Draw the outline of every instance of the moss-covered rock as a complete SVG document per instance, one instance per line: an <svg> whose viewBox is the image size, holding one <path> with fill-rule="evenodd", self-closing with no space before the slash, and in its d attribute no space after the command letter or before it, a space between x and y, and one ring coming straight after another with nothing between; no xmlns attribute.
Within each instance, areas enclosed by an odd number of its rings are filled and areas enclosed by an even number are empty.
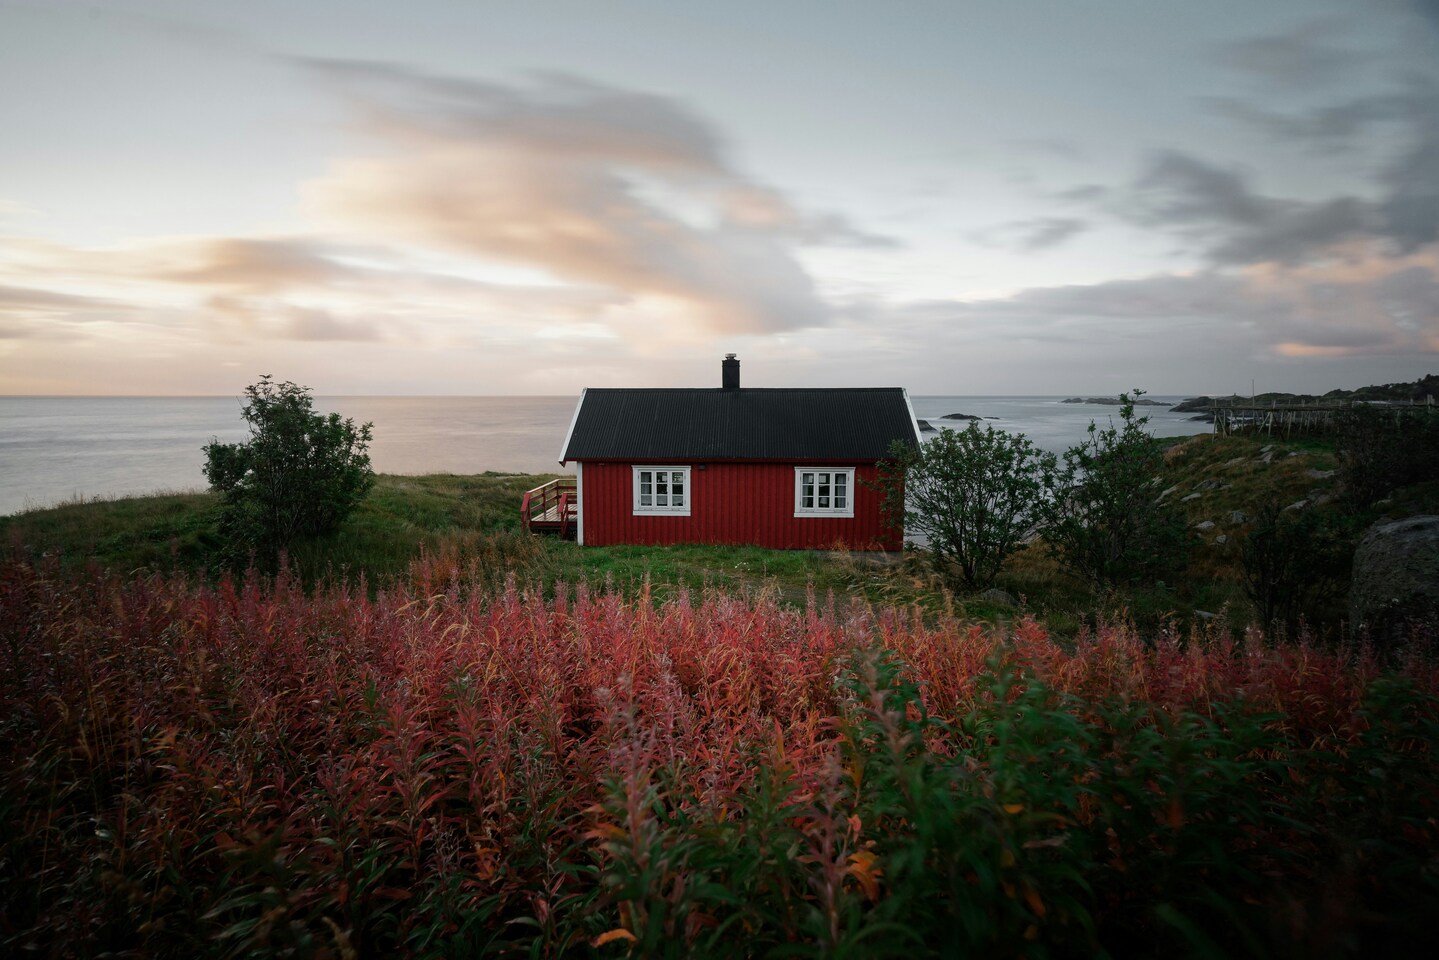
<svg viewBox="0 0 1439 960"><path fill-rule="evenodd" d="M1416 635L1434 637L1439 631L1439 515L1419 515L1395 521L1379 522L1366 533L1355 553L1350 601L1350 617L1355 629L1367 629L1375 642L1384 646L1392 646Z"/></svg>

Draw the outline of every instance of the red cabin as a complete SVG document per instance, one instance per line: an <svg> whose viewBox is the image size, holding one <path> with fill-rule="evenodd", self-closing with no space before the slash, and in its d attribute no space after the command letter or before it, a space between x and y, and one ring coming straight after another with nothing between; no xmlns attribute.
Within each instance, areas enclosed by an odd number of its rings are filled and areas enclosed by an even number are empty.
<svg viewBox="0 0 1439 960"><path fill-rule="evenodd" d="M840 541L854 549L900 550L903 531L884 522L876 482L878 463L888 457L894 441L917 445L921 438L904 388L776 389L740 388L738 359L726 356L720 389L587 389L582 392L559 461L577 464L575 526L578 542L588 545L714 543L789 549L827 548Z"/></svg>

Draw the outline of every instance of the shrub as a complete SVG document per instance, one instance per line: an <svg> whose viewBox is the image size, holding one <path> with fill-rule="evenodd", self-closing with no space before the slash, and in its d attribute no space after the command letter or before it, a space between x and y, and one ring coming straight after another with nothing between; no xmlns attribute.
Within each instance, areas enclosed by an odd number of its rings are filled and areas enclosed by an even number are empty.
<svg viewBox="0 0 1439 960"><path fill-rule="evenodd" d="M268 374L246 389L242 414L250 428L250 440L230 445L216 441L206 446L205 474L212 488L224 496L221 526L235 548L271 557L298 539L335 530L373 487L374 477L367 452L372 424L358 425L333 413L327 416L315 413L309 389L290 382L275 383Z"/></svg>
<svg viewBox="0 0 1439 960"><path fill-rule="evenodd" d="M1319 600L1335 598L1347 587L1355 540L1352 518L1314 508L1287 509L1278 493L1272 493L1259 503L1253 524L1241 545L1242 581L1246 594L1254 604L1261 623L1267 626L1280 622L1294 631L1302 614L1314 614Z"/></svg>
<svg viewBox="0 0 1439 960"><path fill-rule="evenodd" d="M1336 447L1344 496L1362 510L1401 486L1434 479L1439 474L1439 418L1430 407L1392 407L1354 405L1339 417Z"/></svg>
<svg viewBox="0 0 1439 960"><path fill-rule="evenodd" d="M1044 538L1068 565L1093 583L1110 585L1162 576L1185 565L1188 543L1183 515L1175 505L1159 503L1158 488L1163 462L1162 450L1146 430L1147 416L1136 416L1134 403L1145 391L1135 390L1132 395L1120 393L1120 423L1101 430L1091 420L1087 439L1065 451L1058 473L1056 495L1045 504Z"/></svg>
<svg viewBox="0 0 1439 960"><path fill-rule="evenodd" d="M959 580L967 589L980 589L991 585L1005 560L1035 523L1054 476L1055 457L1036 448L1025 436L971 423L965 430L944 430L917 448L895 444L894 465L883 474L884 509L891 516L903 515L906 528L925 535L937 570L943 575L957 567Z"/></svg>

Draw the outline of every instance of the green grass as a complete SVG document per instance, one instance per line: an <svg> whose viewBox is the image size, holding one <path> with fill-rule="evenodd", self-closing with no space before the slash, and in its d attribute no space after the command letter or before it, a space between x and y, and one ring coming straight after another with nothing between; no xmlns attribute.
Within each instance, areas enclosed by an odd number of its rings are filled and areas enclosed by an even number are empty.
<svg viewBox="0 0 1439 960"><path fill-rule="evenodd" d="M292 546L287 561L307 584L328 579L365 580L373 589L412 574L412 564L421 559L429 580L477 573L496 581L513 572L520 580L552 590L555 583L610 583L632 596L647 588L658 601L682 591L714 588L737 593L772 592L786 605L803 606L811 595L861 598L870 602L939 603L925 577L905 573L901 565L873 563L868 557L825 551L788 551L705 545L584 547L549 536L528 537L520 532L519 507L525 491L553 477L489 473L477 475L378 476L375 488L336 533ZM127 572L179 570L210 577L225 570L223 544L218 532L219 498L206 493L92 501L0 517L0 542L25 555L55 554L67 569L94 565Z"/></svg>
<svg viewBox="0 0 1439 960"><path fill-rule="evenodd" d="M219 499L211 493L196 493L70 502L56 507L0 517L0 543L29 555L58 554L66 565L82 565L92 562L117 570L159 569L177 565L183 568L202 566L221 546L216 530Z"/></svg>
<svg viewBox="0 0 1439 960"><path fill-rule="evenodd" d="M1018 607L951 593L915 551L879 564L864 555L719 546L592 547L520 533L519 506L524 491L552 477L513 474L380 476L373 491L336 534L294 546L288 561L307 584L335 576L353 582L363 577L373 590L411 575L442 586L448 577L478 575L501 581L508 574L552 592L555 583L611 583L631 597L647 589L656 600L710 588L736 593L772 592L784 605L803 606L812 597L907 605L992 623L1031 613L1059 636L1073 636L1101 616L1127 616L1146 629L1170 621L1184 627L1210 613L1226 615L1237 628L1250 621L1254 612L1240 585L1240 547L1252 518L1264 496L1278 495L1287 503L1337 495L1337 476L1321 476L1337 466L1331 440L1298 440L1203 435L1167 440L1163 484L1184 511L1196 541L1189 568L1172 582L1137 585L1118 593L1097 592L1037 546L1012 555L995 584L1021 601ZM223 546L217 531L219 500L206 492L75 503L0 518L0 545L33 556L57 553L66 567L97 565L126 572L180 570L213 578L224 570ZM1395 511L1432 512L1439 496L1439 481L1398 492L1391 506ZM1205 519L1216 523L1209 531L1194 528ZM421 573L411 566L423 557Z"/></svg>

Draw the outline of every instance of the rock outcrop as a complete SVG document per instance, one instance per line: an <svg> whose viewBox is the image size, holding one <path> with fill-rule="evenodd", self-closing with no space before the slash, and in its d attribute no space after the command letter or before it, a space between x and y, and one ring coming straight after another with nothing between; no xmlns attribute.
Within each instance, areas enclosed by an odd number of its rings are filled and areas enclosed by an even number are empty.
<svg viewBox="0 0 1439 960"><path fill-rule="evenodd" d="M1393 647L1417 633L1432 638L1439 633L1439 516L1419 515L1396 521L1382 522L1371 528L1361 541L1354 555L1350 602L1351 625L1357 630L1367 629L1374 642L1382 647Z"/></svg>

